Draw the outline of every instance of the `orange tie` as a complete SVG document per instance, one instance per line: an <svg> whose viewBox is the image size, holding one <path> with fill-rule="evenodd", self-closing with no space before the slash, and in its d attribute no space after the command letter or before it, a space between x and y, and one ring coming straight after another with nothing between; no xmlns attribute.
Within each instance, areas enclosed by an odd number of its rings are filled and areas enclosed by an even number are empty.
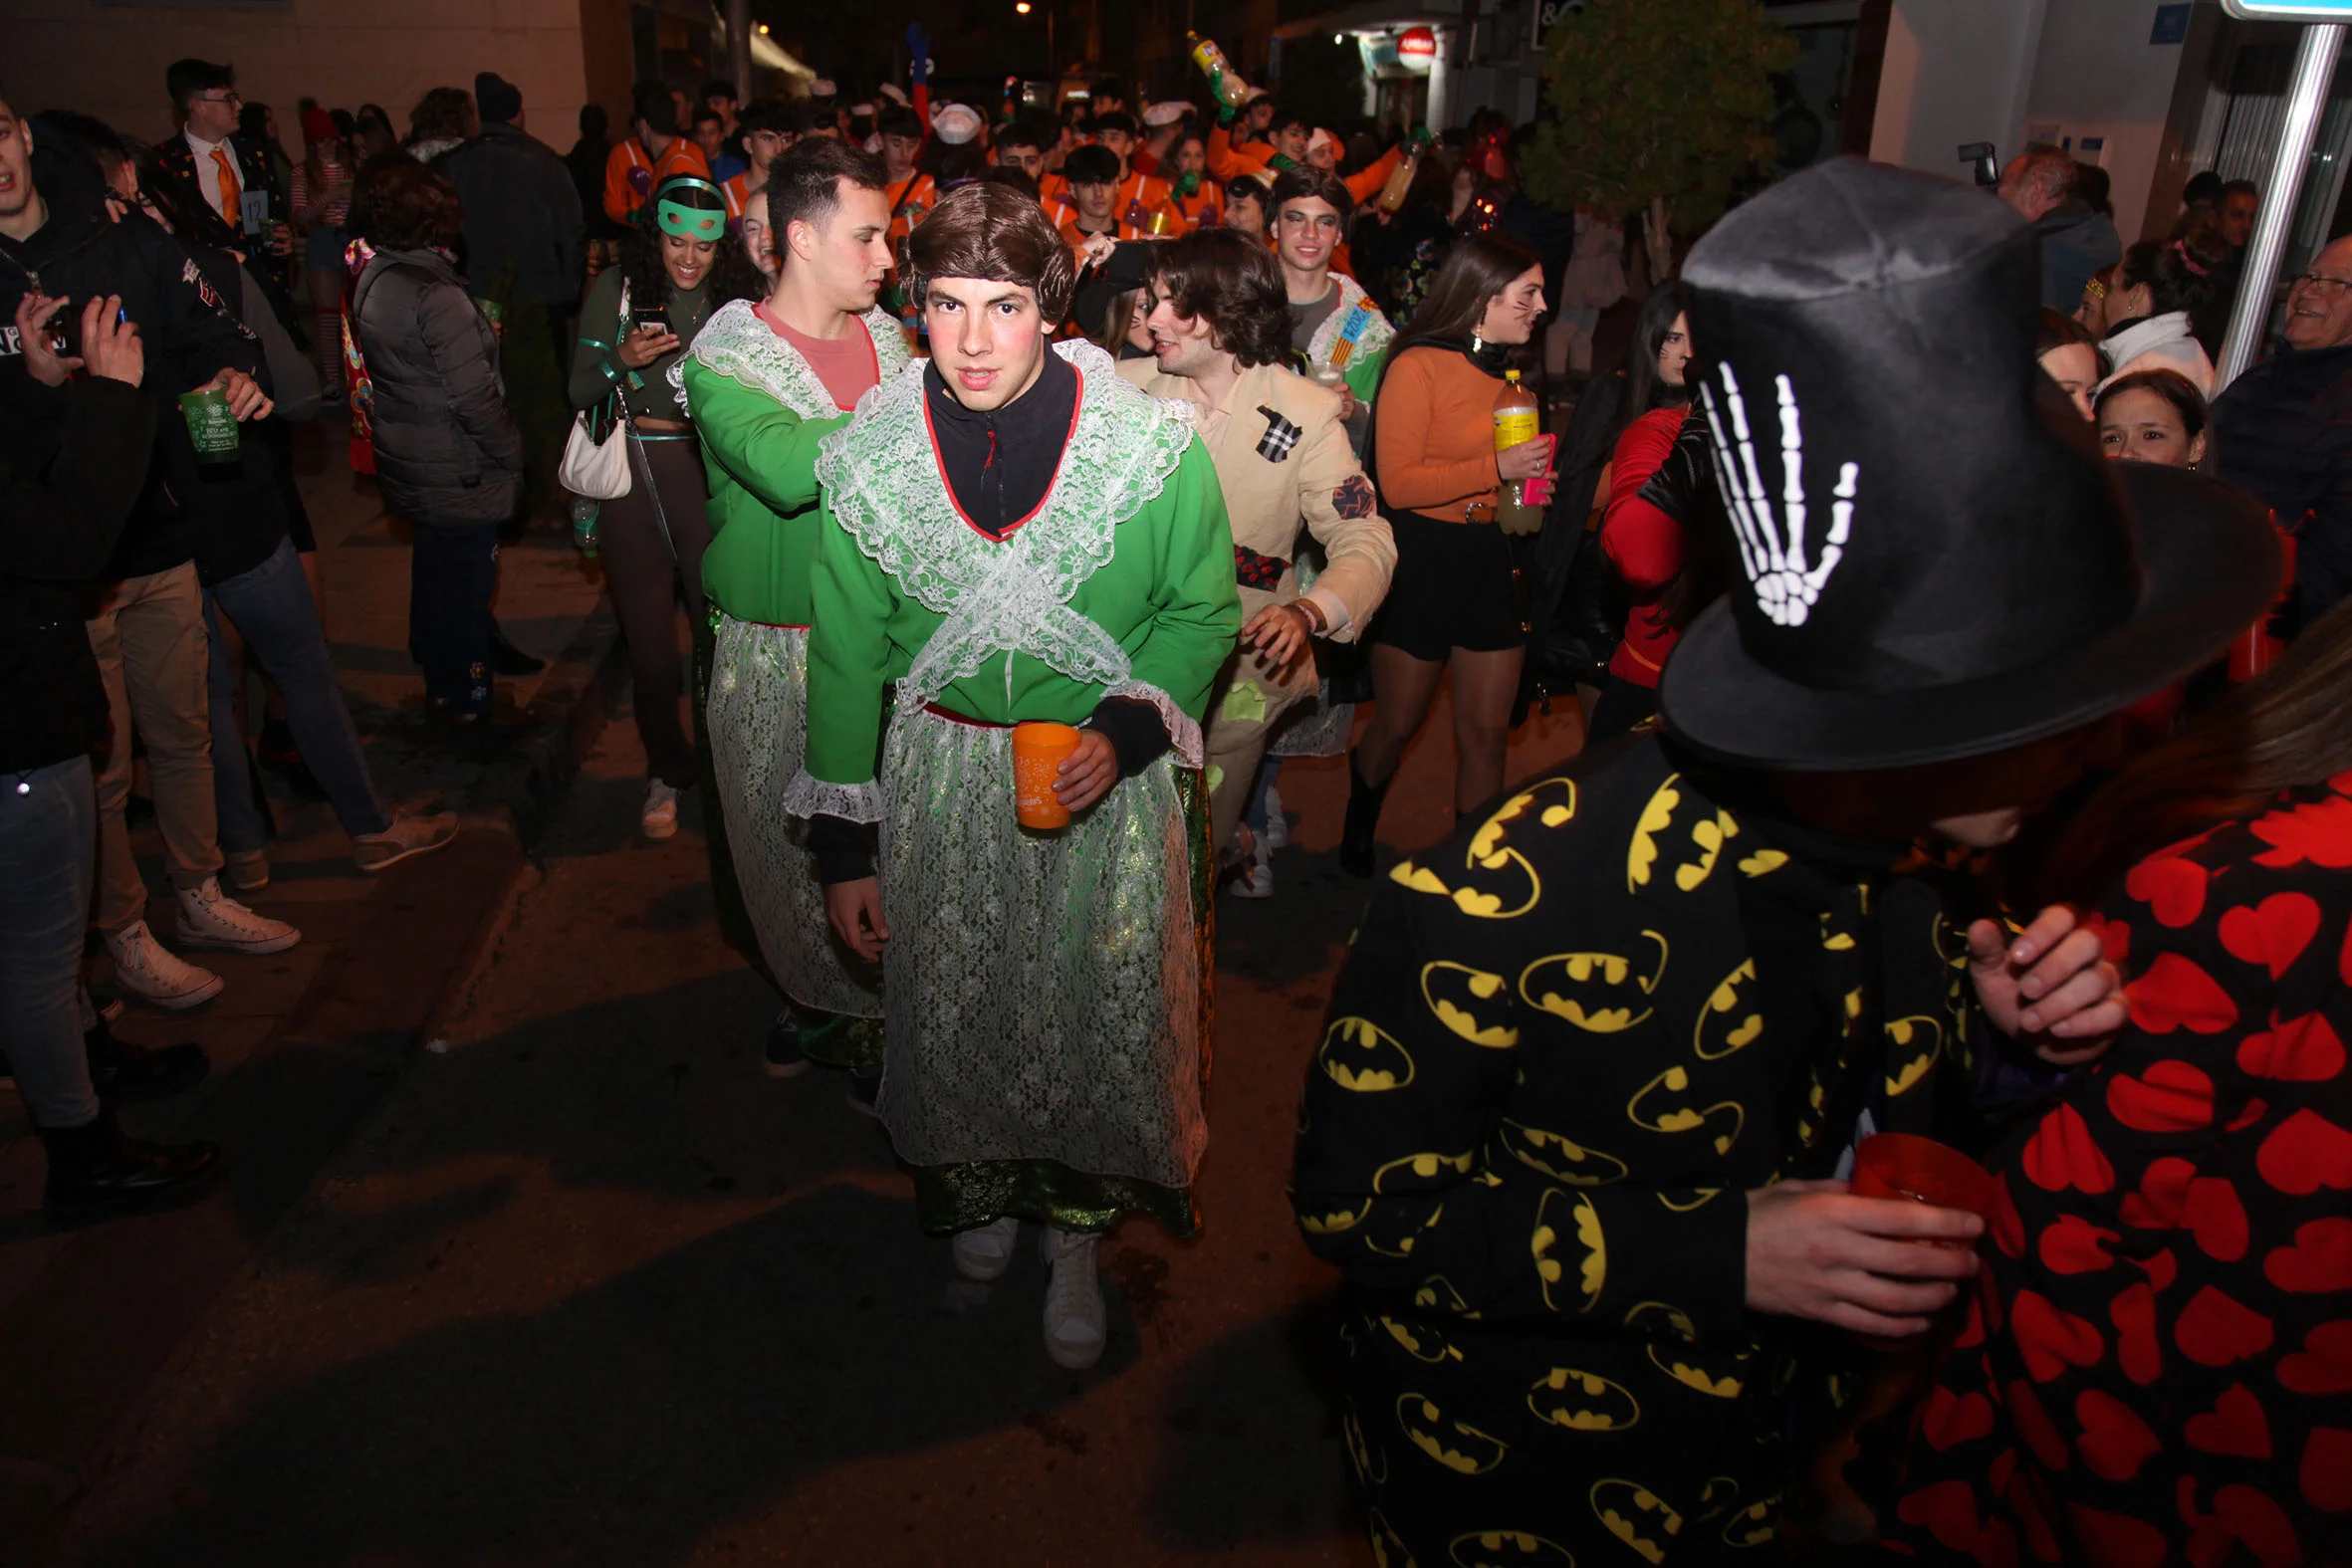
<svg viewBox="0 0 2352 1568"><path fill-rule="evenodd" d="M216 166L224 220L233 228L241 228L242 220L240 204L241 185L234 162L223 146L215 146L211 154Z"/></svg>

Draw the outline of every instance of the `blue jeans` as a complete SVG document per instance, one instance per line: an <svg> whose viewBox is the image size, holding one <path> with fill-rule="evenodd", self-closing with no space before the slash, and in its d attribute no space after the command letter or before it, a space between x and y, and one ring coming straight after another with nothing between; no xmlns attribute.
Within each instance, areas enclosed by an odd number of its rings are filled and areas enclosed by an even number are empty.
<svg viewBox="0 0 2352 1568"><path fill-rule="evenodd" d="M412 533L410 627L423 672L428 700L457 713L488 713L492 705L492 677L490 669L490 602L496 583L498 525L437 525L418 521Z"/></svg>
<svg viewBox="0 0 2352 1568"><path fill-rule="evenodd" d="M22 774L0 774L0 1041L34 1124L55 1130L87 1125L101 1112L85 1054L80 970L95 871L97 807L90 760L82 757Z"/></svg>
<svg viewBox="0 0 2352 1568"><path fill-rule="evenodd" d="M274 554L257 567L212 584L205 592L207 618L225 613L283 696L288 725L300 755L330 798L347 833L355 838L383 832L391 820L374 787L357 737L342 697L310 589L291 540L281 540ZM238 675L228 665L216 627L212 625L209 698L214 782L221 847L239 855L263 849L269 827L254 803L248 752L236 726L234 700Z"/></svg>

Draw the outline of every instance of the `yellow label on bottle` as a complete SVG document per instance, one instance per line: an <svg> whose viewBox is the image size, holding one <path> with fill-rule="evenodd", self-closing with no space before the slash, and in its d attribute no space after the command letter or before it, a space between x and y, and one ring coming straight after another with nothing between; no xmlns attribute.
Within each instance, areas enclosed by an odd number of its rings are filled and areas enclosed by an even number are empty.
<svg viewBox="0 0 2352 1568"><path fill-rule="evenodd" d="M1539 418L1535 409L1497 411L1494 417L1495 427L1495 448L1499 452L1535 439L1539 434Z"/></svg>

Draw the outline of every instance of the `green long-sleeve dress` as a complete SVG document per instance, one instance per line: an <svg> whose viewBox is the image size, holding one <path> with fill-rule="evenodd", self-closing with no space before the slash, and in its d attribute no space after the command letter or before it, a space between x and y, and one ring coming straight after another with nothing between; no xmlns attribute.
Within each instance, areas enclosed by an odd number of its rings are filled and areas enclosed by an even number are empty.
<svg viewBox="0 0 2352 1568"><path fill-rule="evenodd" d="M826 438L818 468L825 520L815 580L807 770L787 797L794 811L880 824L887 1061L879 1108L900 1156L916 1169L920 1218L931 1231L962 1230L1012 1213L1071 1230L1101 1230L1126 1209L1149 1211L1179 1234L1193 1229L1190 1189L1206 1139L1202 1110L1206 954L1186 783L1197 792L1203 707L1240 628L1231 537L1218 479L1183 410L1122 382L1102 351L1082 342L1057 345L1082 380L1056 483L1035 515L999 541L964 521L943 477L924 412L922 370L910 369L866 399L850 426ZM1174 745L1059 832L1034 833L1016 824L1009 725L1034 719L1082 724L1106 696L1146 701L1158 711ZM895 705L885 733L881 697L895 682Z"/></svg>
<svg viewBox="0 0 2352 1568"><path fill-rule="evenodd" d="M724 306L696 337L682 367L683 386L703 442L713 538L703 560L704 586L713 608L713 645L705 711L711 763L725 833L713 835L714 873L732 874L767 969L801 1014L803 1048L814 1058L840 1067L880 1060L880 976L848 955L832 933L803 828L784 809L783 794L801 767L806 734L806 684L813 573L822 527L816 466L820 442L849 420L811 365L747 301ZM859 324L873 347L877 382L903 370L909 357L895 320L877 309Z"/></svg>

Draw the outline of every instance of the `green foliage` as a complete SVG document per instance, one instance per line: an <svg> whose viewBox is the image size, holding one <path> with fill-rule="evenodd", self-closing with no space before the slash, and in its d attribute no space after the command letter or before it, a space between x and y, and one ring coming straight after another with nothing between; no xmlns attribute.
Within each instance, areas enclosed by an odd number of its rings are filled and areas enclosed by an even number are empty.
<svg viewBox="0 0 2352 1568"><path fill-rule="evenodd" d="M1765 127L1776 108L1768 76L1793 64L1796 42L1753 0L1590 0L1555 23L1548 44L1545 114L1524 164L1529 193L1561 210L1581 201L1622 212L1666 202L1681 229L1699 228L1720 215L1735 181L1750 165L1769 163L1775 147Z"/></svg>

